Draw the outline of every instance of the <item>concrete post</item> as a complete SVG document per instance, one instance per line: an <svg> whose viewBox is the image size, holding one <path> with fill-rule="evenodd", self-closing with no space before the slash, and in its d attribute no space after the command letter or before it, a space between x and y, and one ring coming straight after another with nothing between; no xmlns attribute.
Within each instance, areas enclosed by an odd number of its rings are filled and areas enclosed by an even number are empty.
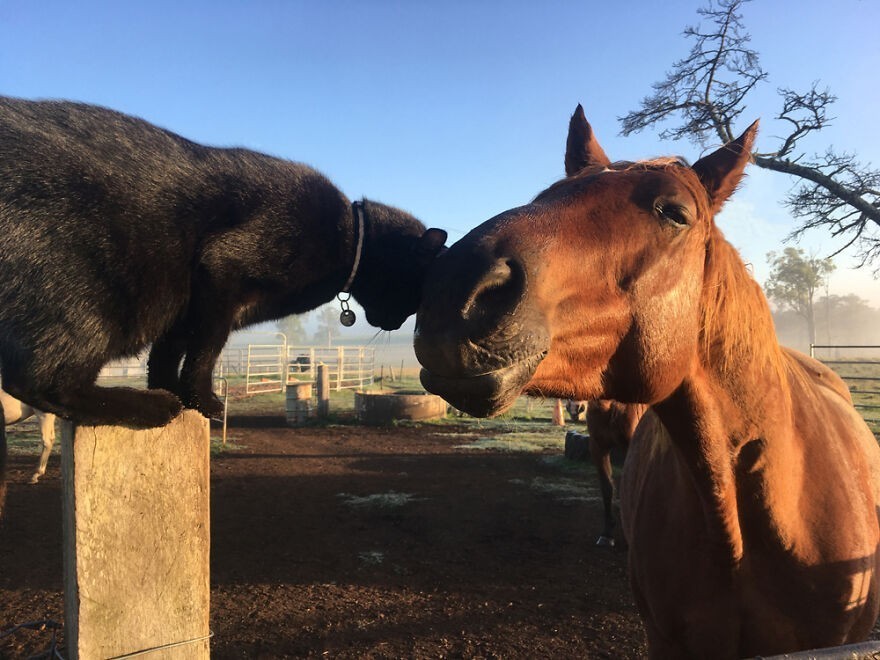
<svg viewBox="0 0 880 660"><path fill-rule="evenodd" d="M150 656L168 660L209 658L209 469L210 445L208 420L189 409L164 428L137 431L119 427L76 427L69 423L62 424L62 454L65 631L69 659L114 658L154 648Z"/></svg>

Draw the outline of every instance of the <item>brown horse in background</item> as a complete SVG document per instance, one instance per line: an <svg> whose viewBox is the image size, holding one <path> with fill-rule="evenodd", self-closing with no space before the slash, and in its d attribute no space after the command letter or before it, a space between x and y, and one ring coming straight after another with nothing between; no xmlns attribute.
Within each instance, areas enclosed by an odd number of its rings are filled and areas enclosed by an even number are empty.
<svg viewBox="0 0 880 660"><path fill-rule="evenodd" d="M13 397L0 388L0 415L3 419L5 426L13 424L35 417L40 428L42 448L37 468L29 481L30 484L37 484L40 478L45 474L56 436L55 427L56 416L51 413L45 413L30 406Z"/></svg>
<svg viewBox="0 0 880 660"><path fill-rule="evenodd" d="M578 106L569 128L565 177L528 204L501 214L473 230L433 264L418 314L415 344L425 387L466 412L484 417L507 409L521 392L548 397L613 400L651 405L632 442L623 473L621 503L634 595L645 625L651 657L734 658L838 645L865 639L877 618L880 479L880 447L852 405L844 386L816 361L778 346L766 299L735 251L715 225L714 216L740 183L758 127L689 166L677 158L611 164Z"/></svg>
<svg viewBox="0 0 880 660"><path fill-rule="evenodd" d="M613 498L617 487L614 481L611 460L611 452L616 447L621 447L626 456L638 425L649 406L637 404L623 404L618 402L605 400L592 400L587 405L587 422L590 438L589 444L591 459L596 469L603 501L604 529L596 545L612 546L616 544L615 538L616 524L613 507Z"/></svg>
<svg viewBox="0 0 880 660"><path fill-rule="evenodd" d="M614 496L617 486L613 477L612 451L618 449L626 456L632 437L641 418L647 409L646 405L626 404L608 400L576 401L569 400L567 407L572 417L579 418L583 409L588 431L586 442L591 461L596 471L603 503L603 529L595 544L601 546L612 547L618 545L616 534L617 525L614 510ZM566 444L569 440L569 434L576 433L570 430L566 435Z"/></svg>

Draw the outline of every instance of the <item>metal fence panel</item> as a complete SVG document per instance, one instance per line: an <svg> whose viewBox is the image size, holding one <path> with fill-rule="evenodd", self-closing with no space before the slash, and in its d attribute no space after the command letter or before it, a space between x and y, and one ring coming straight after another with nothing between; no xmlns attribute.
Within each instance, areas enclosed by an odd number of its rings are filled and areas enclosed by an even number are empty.
<svg viewBox="0 0 880 660"><path fill-rule="evenodd" d="M810 354L824 363L840 375L849 387L855 408L859 411L874 433L880 435L880 358L865 356L876 355L880 345L811 345Z"/></svg>
<svg viewBox="0 0 880 660"><path fill-rule="evenodd" d="M327 364L331 388L337 391L349 388L359 388L373 383L375 367L375 348L361 346L322 347L306 346L288 346L283 342L267 344L252 344L226 347L217 362L214 374L216 378L244 376L246 393L251 394L284 391L287 382L316 381L316 365ZM147 354L139 357L111 362L102 369L98 380L106 384L113 384L124 380L126 385L142 387L146 385L147 367Z"/></svg>
<svg viewBox="0 0 880 660"><path fill-rule="evenodd" d="M115 360L106 364L99 373L98 380L99 383L111 385L120 380L130 380L137 381L138 384L145 386L147 373L147 360L146 355L138 357Z"/></svg>
<svg viewBox="0 0 880 660"><path fill-rule="evenodd" d="M287 383L316 380L316 368L319 363L327 365L331 389L338 391L349 388L360 388L373 383L375 364L375 348L360 346L344 346L327 348L303 346L289 346L287 353Z"/></svg>
<svg viewBox="0 0 880 660"><path fill-rule="evenodd" d="M285 385L285 348L283 344L249 344L247 348L246 387L246 393L264 393L282 391Z"/></svg>

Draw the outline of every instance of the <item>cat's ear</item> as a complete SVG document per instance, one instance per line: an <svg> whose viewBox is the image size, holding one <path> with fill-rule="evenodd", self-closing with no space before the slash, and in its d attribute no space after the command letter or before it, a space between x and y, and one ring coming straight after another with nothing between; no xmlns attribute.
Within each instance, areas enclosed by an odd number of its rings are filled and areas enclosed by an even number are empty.
<svg viewBox="0 0 880 660"><path fill-rule="evenodd" d="M418 254L432 258L438 255L444 248L445 243L447 239L447 231L436 228L428 228L419 239L416 249Z"/></svg>

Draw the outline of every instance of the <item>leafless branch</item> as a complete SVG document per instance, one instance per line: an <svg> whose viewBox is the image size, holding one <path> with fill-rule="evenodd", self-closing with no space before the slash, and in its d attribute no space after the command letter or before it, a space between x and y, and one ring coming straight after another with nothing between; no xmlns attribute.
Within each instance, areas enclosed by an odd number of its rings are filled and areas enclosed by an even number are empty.
<svg viewBox="0 0 880 660"><path fill-rule="evenodd" d="M736 137L732 128L746 108L744 101L749 92L768 78L760 66L758 53L749 48L750 36L744 31L740 9L748 0L709 0L708 6L698 10L702 24L685 28L684 37L695 42L688 56L674 63L664 80L653 85L653 93L642 100L640 109L620 118L623 136L663 123L660 138L676 140L686 138L705 147L715 137L725 144ZM859 163L852 154L836 154L831 146L823 155L809 157L799 149L803 138L823 130L833 119L827 112L837 98L817 81L804 94L785 87L778 90L782 103L776 119L791 129L780 138L776 149L753 153L753 160L758 166L795 177L799 187L783 201L802 224L790 236L799 237L807 230L820 228L858 248L862 264L880 263L880 171ZM668 125L675 118L680 123Z"/></svg>

